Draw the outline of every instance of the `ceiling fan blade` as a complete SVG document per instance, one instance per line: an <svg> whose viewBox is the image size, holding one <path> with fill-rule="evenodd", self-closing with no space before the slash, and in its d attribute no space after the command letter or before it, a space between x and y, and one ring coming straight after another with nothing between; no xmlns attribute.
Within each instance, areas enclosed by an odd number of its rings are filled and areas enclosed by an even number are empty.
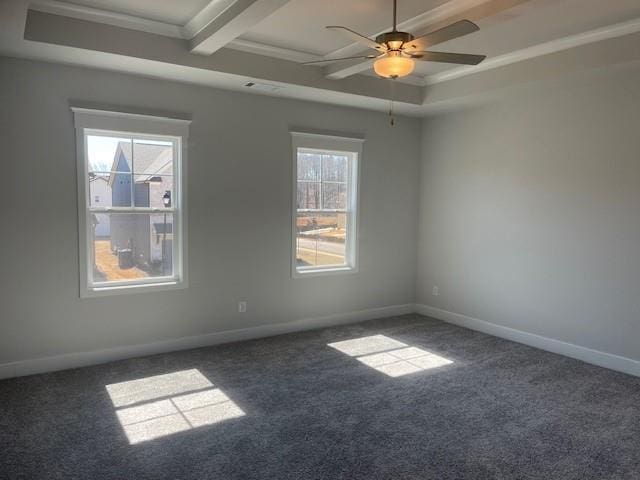
<svg viewBox="0 0 640 480"><path fill-rule="evenodd" d="M424 50L434 45L448 41L474 32L478 31L479 27L474 23L468 20L461 20L445 27L413 40L407 43L405 47L408 51L419 50Z"/></svg>
<svg viewBox="0 0 640 480"><path fill-rule="evenodd" d="M332 59L321 60L315 61L305 62L301 63L304 65L321 64L334 62L338 61L342 61L356 59L373 59L377 57L376 55L368 55L366 56L358 56L338 58Z"/></svg>
<svg viewBox="0 0 640 480"><path fill-rule="evenodd" d="M340 31L351 39L369 48L378 50L383 52L387 49L382 45L346 27L340 26L328 26L325 28L333 30Z"/></svg>
<svg viewBox="0 0 640 480"><path fill-rule="evenodd" d="M485 55L480 55L466 54L442 52L421 51L419 52L411 52L410 55L413 59L419 60L436 62L469 65L477 65L483 61L486 57Z"/></svg>

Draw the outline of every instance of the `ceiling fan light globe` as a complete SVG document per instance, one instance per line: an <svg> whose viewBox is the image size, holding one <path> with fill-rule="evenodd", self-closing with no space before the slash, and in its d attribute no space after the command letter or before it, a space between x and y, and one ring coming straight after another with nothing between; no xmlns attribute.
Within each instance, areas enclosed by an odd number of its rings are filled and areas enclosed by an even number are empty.
<svg viewBox="0 0 640 480"><path fill-rule="evenodd" d="M415 63L412 59L398 55L388 55L378 59L374 63L374 70L377 75L384 78L398 78L406 76L412 73L415 67Z"/></svg>

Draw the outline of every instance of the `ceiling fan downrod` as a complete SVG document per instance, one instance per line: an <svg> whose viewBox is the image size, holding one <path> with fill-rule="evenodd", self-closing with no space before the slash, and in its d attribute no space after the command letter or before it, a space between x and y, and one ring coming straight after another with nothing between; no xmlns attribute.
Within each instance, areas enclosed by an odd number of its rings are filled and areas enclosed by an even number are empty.
<svg viewBox="0 0 640 480"><path fill-rule="evenodd" d="M396 32L397 30L397 0L393 0L393 30L391 31Z"/></svg>
<svg viewBox="0 0 640 480"><path fill-rule="evenodd" d="M393 0L393 27L391 31L380 34L376 38L376 42L386 46L387 51L396 52L400 52L404 44L408 43L414 39L414 36L406 32L401 32L397 30L397 0Z"/></svg>

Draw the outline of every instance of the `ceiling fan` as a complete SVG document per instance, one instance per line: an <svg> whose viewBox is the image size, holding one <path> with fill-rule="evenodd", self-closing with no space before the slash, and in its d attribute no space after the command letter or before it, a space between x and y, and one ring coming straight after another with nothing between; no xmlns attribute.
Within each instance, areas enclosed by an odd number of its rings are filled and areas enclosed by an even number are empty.
<svg viewBox="0 0 640 480"><path fill-rule="evenodd" d="M412 73L415 67L414 60L440 62L467 65L477 65L487 57L480 55L427 51L432 46L441 43L478 31L480 27L468 20L461 20L445 27L418 38L409 33L397 31L397 0L393 0L393 29L376 37L375 41L346 27L340 26L328 26L325 28L344 33L351 39L373 50L377 50L378 54L374 54L307 62L303 63L307 65L321 64L354 59L376 59L373 66L375 71L380 77L394 79L406 76Z"/></svg>

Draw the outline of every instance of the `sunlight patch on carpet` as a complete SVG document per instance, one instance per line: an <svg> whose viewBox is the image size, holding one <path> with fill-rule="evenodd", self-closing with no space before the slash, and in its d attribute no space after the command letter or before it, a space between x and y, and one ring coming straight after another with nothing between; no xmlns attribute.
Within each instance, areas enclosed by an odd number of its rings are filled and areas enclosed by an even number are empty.
<svg viewBox="0 0 640 480"><path fill-rule="evenodd" d="M392 377L397 377L448 365L454 362L443 357L417 347L413 347L399 341L383 335L374 335L365 337L327 344L333 348L355 358L362 363L380 372Z"/></svg>
<svg viewBox="0 0 640 480"><path fill-rule="evenodd" d="M245 412L221 390L215 386L196 369L193 369L108 385L106 387L116 411L117 416L130 444L134 444L244 416Z"/></svg>

